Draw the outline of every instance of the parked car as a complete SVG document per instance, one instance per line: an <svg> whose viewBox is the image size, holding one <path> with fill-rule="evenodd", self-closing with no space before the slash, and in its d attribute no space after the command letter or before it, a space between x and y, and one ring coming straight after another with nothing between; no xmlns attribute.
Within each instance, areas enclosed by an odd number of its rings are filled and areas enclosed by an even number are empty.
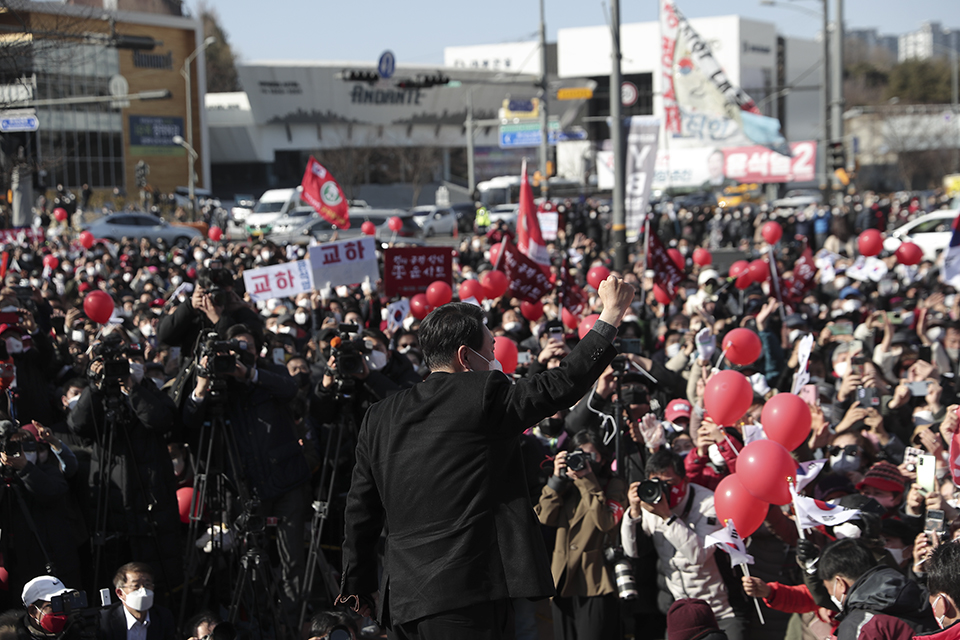
<svg viewBox="0 0 960 640"><path fill-rule="evenodd" d="M432 237L436 235L453 235L457 228L457 222L454 212L448 207L439 207L431 205L415 207L409 211L415 223L420 227L423 237Z"/></svg>
<svg viewBox="0 0 960 640"><path fill-rule="evenodd" d="M518 204L502 204L496 206L489 210L489 216L492 225L501 221L506 222L510 228L515 228L519 206Z"/></svg>
<svg viewBox="0 0 960 640"><path fill-rule="evenodd" d="M251 235L264 235L270 233L273 223L285 214L301 205L300 195L301 187L296 188L274 189L265 192L245 220L245 231Z"/></svg>
<svg viewBox="0 0 960 640"><path fill-rule="evenodd" d="M938 256L949 244L952 234L952 226L960 213L956 210L947 209L937 211L919 216L890 232L884 240L883 247L888 251L896 251L902 242L911 241L921 247L924 259L934 261Z"/></svg>
<svg viewBox="0 0 960 640"><path fill-rule="evenodd" d="M423 235L423 230L410 213L400 211L395 213L396 217L400 218L402 223L400 230L395 232L389 228L389 217L377 228L376 237L380 242L390 242L401 238L405 241L409 239L422 239Z"/></svg>
<svg viewBox="0 0 960 640"><path fill-rule="evenodd" d="M775 208L802 208L811 205L822 204L822 194L820 191L811 189L802 189L800 190L791 190L786 193L784 197L773 201L772 206Z"/></svg>
<svg viewBox="0 0 960 640"><path fill-rule="evenodd" d="M199 230L186 226L172 225L161 218L141 212L123 212L106 215L88 224L83 225L83 229L91 232L96 238L116 242L125 237L137 239L146 238L153 241L159 238L170 244L187 244L193 239L202 235Z"/></svg>
<svg viewBox="0 0 960 640"><path fill-rule="evenodd" d="M302 206L291 210L287 213L274 221L271 225L271 229L269 235L272 240L276 234L281 234L288 233L303 226L307 222L320 217L316 210L311 206Z"/></svg>
<svg viewBox="0 0 960 640"><path fill-rule="evenodd" d="M234 197L234 204L231 209L231 217L236 224L242 224L246 218L253 210L256 204L256 200L251 194L236 194Z"/></svg>

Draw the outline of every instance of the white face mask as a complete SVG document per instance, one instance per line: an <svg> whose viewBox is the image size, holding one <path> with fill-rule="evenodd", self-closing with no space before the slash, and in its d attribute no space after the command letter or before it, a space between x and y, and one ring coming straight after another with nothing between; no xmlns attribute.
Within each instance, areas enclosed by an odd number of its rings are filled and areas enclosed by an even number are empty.
<svg viewBox="0 0 960 640"><path fill-rule="evenodd" d="M142 612L148 611L152 607L154 599L154 591L145 588L141 588L126 595L126 603L128 607L137 611Z"/></svg>
<svg viewBox="0 0 960 640"><path fill-rule="evenodd" d="M831 594L830 597L834 604L837 606L838 610L843 611L843 601L835 596L836 591L836 587L839 582L835 582L834 590Z"/></svg>
<svg viewBox="0 0 960 640"><path fill-rule="evenodd" d="M915 426L919 426L928 425L934 422L934 415L932 411L928 410L922 410L914 413L913 416L913 421Z"/></svg>
<svg viewBox="0 0 960 640"><path fill-rule="evenodd" d="M130 362L129 365L130 374L135 383L140 383L144 376L145 370L144 364L135 362Z"/></svg>
<svg viewBox="0 0 960 640"><path fill-rule="evenodd" d="M853 299L849 299L843 301L841 305L842 310L846 313L852 313L860 310L862 303L860 300Z"/></svg>
<svg viewBox="0 0 960 640"><path fill-rule="evenodd" d="M170 280L171 284L174 287L178 287L181 283L182 285L183 280L181 276L172 276Z"/></svg>
<svg viewBox="0 0 960 640"><path fill-rule="evenodd" d="M667 359L671 359L679 353L680 349L680 343L678 342L666 346L665 351L665 355Z"/></svg>
<svg viewBox="0 0 960 640"><path fill-rule="evenodd" d="M76 406L79 400L80 395L78 395L71 398L69 399L67 405L67 409L68 411L73 410Z"/></svg>
<svg viewBox="0 0 960 640"><path fill-rule="evenodd" d="M839 291L846 287L849 283L849 280L845 277L838 277L834 279L833 284L837 291Z"/></svg>
<svg viewBox="0 0 960 640"><path fill-rule="evenodd" d="M861 537L862 532L859 526L852 522L846 522L833 527L834 536L838 539L842 539L846 538L857 539Z"/></svg>
<svg viewBox="0 0 960 640"><path fill-rule="evenodd" d="M122 276L123 281L127 283L131 282L133 278L133 274L129 272L125 272Z"/></svg>
<svg viewBox="0 0 960 640"><path fill-rule="evenodd" d="M178 255L173 258L173 263L178 266L184 264L184 261L185 262L183 257Z"/></svg>
<svg viewBox="0 0 960 640"><path fill-rule="evenodd" d="M845 453L841 453L839 454L830 456L830 464L831 470L837 473L845 473L859 470L861 462L859 457L849 455Z"/></svg>
<svg viewBox="0 0 960 640"><path fill-rule="evenodd" d="M717 467L726 468L726 462L717 444L713 442L708 449L708 456L712 464Z"/></svg>
<svg viewBox="0 0 960 640"><path fill-rule="evenodd" d="M834 373L838 378L842 378L848 374L850 365L848 361L842 361L834 364Z"/></svg>
<svg viewBox="0 0 960 640"><path fill-rule="evenodd" d="M5 342L8 354L19 354L23 352L23 346L22 341L18 338L6 338Z"/></svg>
<svg viewBox="0 0 960 640"><path fill-rule="evenodd" d="M24 456L29 463L37 464L38 455L36 451L32 451L30 452L24 452Z"/></svg>
<svg viewBox="0 0 960 640"><path fill-rule="evenodd" d="M905 557L905 552L908 550L904 548L894 548L884 547L892 555L894 562L898 565L903 564Z"/></svg>
<svg viewBox="0 0 960 640"><path fill-rule="evenodd" d="M380 350L375 349L364 356L371 371L378 371L384 368L387 364L387 356Z"/></svg>
<svg viewBox="0 0 960 640"><path fill-rule="evenodd" d="M523 325L519 322L511 322L503 324L503 329L507 332L515 332L521 330Z"/></svg>
<svg viewBox="0 0 960 640"><path fill-rule="evenodd" d="M144 323L139 327L141 335L145 337L149 337L153 336L154 332L152 325L149 323Z"/></svg>
<svg viewBox="0 0 960 640"><path fill-rule="evenodd" d="M307 313L294 313L294 320L297 324L301 325L305 325L308 321L308 317Z"/></svg>
<svg viewBox="0 0 960 640"><path fill-rule="evenodd" d="M476 355L488 363L488 371L502 371L502 366L500 362L495 357L492 361L485 358L477 352L475 350L471 349Z"/></svg>
<svg viewBox="0 0 960 640"><path fill-rule="evenodd" d="M939 594L935 600L931 608L934 614L937 623L940 629L944 629L944 620L946 616L946 612L941 616L936 616L935 611L937 603L943 598L943 594Z"/></svg>
<svg viewBox="0 0 960 640"><path fill-rule="evenodd" d="M933 327L927 330L926 333L927 338L932 342L935 342L939 340L943 334L943 328L938 326L939 327Z"/></svg>

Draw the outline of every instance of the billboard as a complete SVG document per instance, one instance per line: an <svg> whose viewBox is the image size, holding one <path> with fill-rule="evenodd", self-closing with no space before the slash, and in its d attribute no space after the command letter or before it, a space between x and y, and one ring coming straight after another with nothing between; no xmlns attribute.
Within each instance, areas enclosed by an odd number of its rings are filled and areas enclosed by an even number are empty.
<svg viewBox="0 0 960 640"><path fill-rule="evenodd" d="M130 151L131 155L167 155L172 156L186 154L185 149L173 141L174 136L184 136L183 118L177 117L143 116L129 115L129 131Z"/></svg>

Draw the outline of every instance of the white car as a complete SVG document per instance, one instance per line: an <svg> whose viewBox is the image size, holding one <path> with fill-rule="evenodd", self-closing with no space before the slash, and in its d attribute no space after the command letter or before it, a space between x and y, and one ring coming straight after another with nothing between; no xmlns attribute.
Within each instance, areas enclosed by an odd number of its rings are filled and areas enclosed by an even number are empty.
<svg viewBox="0 0 960 640"><path fill-rule="evenodd" d="M518 204L502 204L491 208L488 212L490 220L492 225L502 221L507 223L510 228L515 228L519 206Z"/></svg>
<svg viewBox="0 0 960 640"><path fill-rule="evenodd" d="M308 205L294 208L278 218L271 223L270 237L274 234L287 234L301 227L307 222L320 217L314 208Z"/></svg>
<svg viewBox="0 0 960 640"><path fill-rule="evenodd" d="M891 252L896 251L902 242L909 241L915 243L922 249L924 260L936 261L942 250L948 246L952 235L954 221L960 216L960 211L947 209L922 215L906 223L888 234L884 241L884 249Z"/></svg>
<svg viewBox="0 0 960 640"><path fill-rule="evenodd" d="M784 197L773 201L772 206L775 208L803 208L812 204L817 205L822 203L822 193L817 190L808 189L802 190L791 190L786 193Z"/></svg>
<svg viewBox="0 0 960 640"><path fill-rule="evenodd" d="M421 206L410 209L410 213L414 221L422 230L423 237L432 237L436 235L453 235L457 228L457 220L453 211L448 207L440 207L432 206Z"/></svg>

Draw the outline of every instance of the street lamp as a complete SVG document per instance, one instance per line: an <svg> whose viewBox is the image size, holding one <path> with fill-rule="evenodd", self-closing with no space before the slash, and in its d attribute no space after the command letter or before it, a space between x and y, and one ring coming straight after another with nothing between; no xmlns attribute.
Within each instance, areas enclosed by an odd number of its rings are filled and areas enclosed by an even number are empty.
<svg viewBox="0 0 960 640"><path fill-rule="evenodd" d="M192 211L192 217L196 220L195 181L195 162L199 157L192 145L181 136L175 135L171 140L176 144L184 148L188 153L188 190Z"/></svg>
<svg viewBox="0 0 960 640"><path fill-rule="evenodd" d="M194 162L198 157L193 147L192 104L191 65L198 55L218 40L213 36L208 36L185 60L180 72L186 83L186 133L187 137L185 141L181 138L180 142L176 142L179 136L174 137L174 142L187 149L190 154L188 184L190 202L193 209L192 216L196 216L195 188L194 171Z"/></svg>

